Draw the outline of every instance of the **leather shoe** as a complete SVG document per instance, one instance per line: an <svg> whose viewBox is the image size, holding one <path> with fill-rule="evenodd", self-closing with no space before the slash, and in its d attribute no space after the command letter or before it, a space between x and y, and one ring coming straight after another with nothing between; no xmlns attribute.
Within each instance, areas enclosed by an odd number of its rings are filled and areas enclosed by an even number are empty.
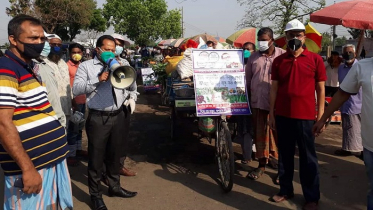
<svg viewBox="0 0 373 210"><path fill-rule="evenodd" d="M114 187L116 188L109 188L109 189L108 193L110 197L118 197L129 198L133 197L137 195L137 192L133 192L123 189L125 188L118 187Z"/></svg>
<svg viewBox="0 0 373 210"><path fill-rule="evenodd" d="M104 202L103 203L103 199L92 199L93 210L107 210L107 208Z"/></svg>
<svg viewBox="0 0 373 210"><path fill-rule="evenodd" d="M305 210L318 210L318 203L316 202L307 202L303 207L302 209Z"/></svg>
<svg viewBox="0 0 373 210"><path fill-rule="evenodd" d="M138 174L135 172L131 171L124 167L123 167L119 170L119 174L125 176L135 176Z"/></svg>

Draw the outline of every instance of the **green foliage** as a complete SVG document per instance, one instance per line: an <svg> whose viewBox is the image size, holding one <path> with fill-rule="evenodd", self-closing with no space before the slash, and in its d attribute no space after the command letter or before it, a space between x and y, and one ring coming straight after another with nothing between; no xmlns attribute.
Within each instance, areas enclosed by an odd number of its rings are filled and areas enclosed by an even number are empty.
<svg viewBox="0 0 373 210"><path fill-rule="evenodd" d="M127 35L130 39L135 41L136 44L143 45L147 45L151 42L153 42L161 38L167 38L172 36L179 37L181 33L181 29L180 22L181 18L180 11L176 10L167 11L167 5L165 0L107 0L107 4L104 4L103 14L106 19L111 21L107 23L114 26L115 32Z"/></svg>
<svg viewBox="0 0 373 210"><path fill-rule="evenodd" d="M306 14L310 14L311 12L319 10L325 6L325 0L237 0L240 4L246 6L246 10L245 15L237 27L239 28L252 27L261 28L264 21L269 21L275 23L272 27L277 34L282 35L285 29L286 23L296 18L303 22L301 18Z"/></svg>
<svg viewBox="0 0 373 210"><path fill-rule="evenodd" d="M158 63L154 65L152 65L152 70L153 68L154 73L157 78L156 84L158 84L165 85L166 79L167 81L167 74L165 70L168 63Z"/></svg>
<svg viewBox="0 0 373 210"><path fill-rule="evenodd" d="M331 46L332 44L331 36L330 33L326 32L325 32L323 33L322 34L322 41L321 46L324 48L328 46Z"/></svg>
<svg viewBox="0 0 373 210"><path fill-rule="evenodd" d="M335 46L342 46L346 44L346 41L347 39L344 35L343 37L339 37L335 39Z"/></svg>
<svg viewBox="0 0 373 210"><path fill-rule="evenodd" d="M106 20L103 16L102 11L101 9L94 9L93 12L93 14L91 18L90 23L88 27L88 30L93 30L97 32L105 32L107 28L106 25L107 21Z"/></svg>
<svg viewBox="0 0 373 210"><path fill-rule="evenodd" d="M6 8L6 12L8 15L13 17L19 14L28 14L38 18L42 21L45 26L48 33L55 33L61 36L62 39L72 41L76 36L76 35L81 33L81 30L90 27L91 21L93 18L97 18L95 12L96 4L96 0L9 0L10 4L10 8ZM95 25L95 27L100 27L101 31L103 26Z"/></svg>

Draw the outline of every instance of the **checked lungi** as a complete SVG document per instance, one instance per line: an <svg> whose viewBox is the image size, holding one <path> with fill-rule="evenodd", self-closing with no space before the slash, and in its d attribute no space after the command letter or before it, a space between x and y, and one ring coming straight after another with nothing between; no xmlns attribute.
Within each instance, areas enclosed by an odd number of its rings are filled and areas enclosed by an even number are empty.
<svg viewBox="0 0 373 210"><path fill-rule="evenodd" d="M270 127L268 123L269 113L268 111L255 108L253 108L252 111L253 116L252 116L254 132L254 141L256 148L256 158L259 159L264 158L268 159L270 156L276 159L278 159L278 155L277 142L275 134Z"/></svg>

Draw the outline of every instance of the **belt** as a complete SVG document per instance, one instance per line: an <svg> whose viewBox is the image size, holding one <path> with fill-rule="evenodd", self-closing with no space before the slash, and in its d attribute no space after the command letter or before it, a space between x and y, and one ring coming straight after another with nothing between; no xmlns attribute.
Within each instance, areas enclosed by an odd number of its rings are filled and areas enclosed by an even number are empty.
<svg viewBox="0 0 373 210"><path fill-rule="evenodd" d="M95 114L105 116L115 116L119 114L123 111L123 107L120 107L120 109L113 111L103 111L91 109L89 109L89 113L91 114Z"/></svg>

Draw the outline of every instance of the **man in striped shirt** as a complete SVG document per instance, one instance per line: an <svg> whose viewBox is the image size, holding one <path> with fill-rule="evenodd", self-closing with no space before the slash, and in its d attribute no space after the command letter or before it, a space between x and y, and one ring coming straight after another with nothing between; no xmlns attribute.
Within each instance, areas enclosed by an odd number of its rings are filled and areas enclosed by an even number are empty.
<svg viewBox="0 0 373 210"><path fill-rule="evenodd" d="M65 158L68 151L65 130L58 120L54 111L47 98L47 94L40 77L32 71L34 64L31 59L38 58L44 46L45 38L41 23L38 19L25 15L19 15L11 20L8 25L8 37L10 44L10 48L0 60L0 162L5 174L4 209L53 209L59 206L63 209L73 209L70 180Z"/></svg>

